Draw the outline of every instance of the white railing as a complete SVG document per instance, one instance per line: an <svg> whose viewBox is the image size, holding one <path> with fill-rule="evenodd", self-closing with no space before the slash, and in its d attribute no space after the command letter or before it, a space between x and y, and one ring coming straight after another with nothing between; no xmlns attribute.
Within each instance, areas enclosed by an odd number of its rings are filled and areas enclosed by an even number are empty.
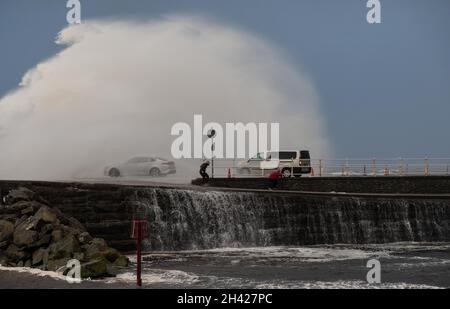
<svg viewBox="0 0 450 309"><path fill-rule="evenodd" d="M421 158L395 158L391 159L381 158L359 159L311 159L311 173L301 175L312 177L323 177L338 176L342 177L357 176L365 177L374 176L422 176L445 175L450 175L450 158L440 158L425 157ZM239 163L246 160L214 159L214 177L267 177L272 170L270 169L261 169L257 163L253 168L239 167ZM211 173L211 165L207 172Z"/></svg>

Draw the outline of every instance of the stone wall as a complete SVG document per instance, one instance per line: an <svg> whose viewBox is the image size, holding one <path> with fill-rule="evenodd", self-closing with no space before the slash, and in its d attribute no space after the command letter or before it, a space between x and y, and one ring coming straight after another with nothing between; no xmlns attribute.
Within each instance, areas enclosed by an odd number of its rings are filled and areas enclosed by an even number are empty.
<svg viewBox="0 0 450 309"><path fill-rule="evenodd" d="M405 177L385 176L379 177L316 177L286 178L279 181L278 189L287 190L321 192L336 192L359 193L389 193L412 194L450 194L450 176L409 176ZM266 189L269 187L269 181L264 178L215 178L208 181L207 186L231 188ZM198 185L203 185L201 178L192 181L192 183Z"/></svg>

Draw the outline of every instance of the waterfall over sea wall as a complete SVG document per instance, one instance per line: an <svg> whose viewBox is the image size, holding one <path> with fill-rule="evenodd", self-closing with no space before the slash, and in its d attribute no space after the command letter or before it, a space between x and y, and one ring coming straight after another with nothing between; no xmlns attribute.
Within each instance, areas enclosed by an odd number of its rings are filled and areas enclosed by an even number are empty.
<svg viewBox="0 0 450 309"><path fill-rule="evenodd" d="M287 195L210 191L206 192L193 190L152 188L137 190L131 200L134 205L135 214L144 215L149 221L149 236L146 243L146 250L174 250L203 249L223 247L330 244L341 243L382 243L402 241L450 241L450 207L448 199L402 199L334 196Z"/></svg>
<svg viewBox="0 0 450 309"><path fill-rule="evenodd" d="M397 195L361 194L298 193L285 191L237 192L219 188L152 186L52 182L0 181L0 192L6 193L15 188L25 187L35 192L64 213L79 220L94 237L104 238L110 246L124 252L135 251L136 245L130 234L133 219L144 216L149 222L149 236L145 244L145 250L183 250L246 246L275 246L280 245L293 246L344 243L352 244L381 243L404 241L419 241L442 242L450 241L450 194ZM449 180L437 178L434 182L443 187ZM336 179L335 183L340 184L340 180ZM408 183L413 180L404 179Z"/></svg>

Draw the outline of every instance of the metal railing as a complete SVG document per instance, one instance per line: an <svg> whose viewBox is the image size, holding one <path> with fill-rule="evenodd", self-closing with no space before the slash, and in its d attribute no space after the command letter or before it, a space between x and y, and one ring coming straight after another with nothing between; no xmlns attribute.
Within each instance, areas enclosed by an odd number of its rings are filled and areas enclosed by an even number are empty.
<svg viewBox="0 0 450 309"><path fill-rule="evenodd" d="M310 159L311 173L301 175L303 176L316 177L342 177L359 176L363 177L388 176L422 176L445 175L450 175L450 158L441 158L424 157L420 158L391 158L349 159ZM238 163L247 160L214 159L214 173L215 177L267 177L274 169L262 169L256 162L254 167L240 167ZM293 170L293 164L290 164L292 170L291 175L294 175ZM308 166L302 166L307 168Z"/></svg>

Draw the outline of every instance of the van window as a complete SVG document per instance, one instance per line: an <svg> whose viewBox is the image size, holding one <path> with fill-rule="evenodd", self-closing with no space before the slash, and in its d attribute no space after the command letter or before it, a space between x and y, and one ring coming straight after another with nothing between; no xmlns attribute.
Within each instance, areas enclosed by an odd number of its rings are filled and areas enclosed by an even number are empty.
<svg viewBox="0 0 450 309"><path fill-rule="evenodd" d="M251 160L264 160L264 153L258 153L258 154L250 159Z"/></svg>
<svg viewBox="0 0 450 309"><path fill-rule="evenodd" d="M281 160L285 160L296 159L297 157L297 152L280 152L279 155L279 159Z"/></svg>
<svg viewBox="0 0 450 309"><path fill-rule="evenodd" d="M267 160L287 160L296 159L297 157L297 153L295 152L289 152L283 151L285 152L269 152L267 155Z"/></svg>
<svg viewBox="0 0 450 309"><path fill-rule="evenodd" d="M300 158L303 159L310 159L310 155L309 151L301 151L300 154Z"/></svg>

